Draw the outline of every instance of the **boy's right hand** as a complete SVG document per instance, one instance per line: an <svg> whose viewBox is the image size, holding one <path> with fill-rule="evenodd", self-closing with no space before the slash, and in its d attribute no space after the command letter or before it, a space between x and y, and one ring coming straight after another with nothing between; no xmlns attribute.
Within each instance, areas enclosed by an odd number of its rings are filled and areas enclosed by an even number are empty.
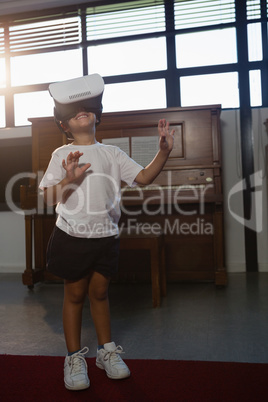
<svg viewBox="0 0 268 402"><path fill-rule="evenodd" d="M74 152L70 152L68 156L67 157L66 162L63 158L62 165L66 172L66 178L70 183L80 178L86 171L91 165L90 163L84 164L84 165L80 167L79 164L79 160L83 153L82 153L78 151Z"/></svg>

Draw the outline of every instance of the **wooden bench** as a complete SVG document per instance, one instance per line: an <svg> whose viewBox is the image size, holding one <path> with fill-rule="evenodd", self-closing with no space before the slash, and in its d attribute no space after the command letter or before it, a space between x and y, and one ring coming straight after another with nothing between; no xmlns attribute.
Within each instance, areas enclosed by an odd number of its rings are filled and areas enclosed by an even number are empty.
<svg viewBox="0 0 268 402"><path fill-rule="evenodd" d="M150 250L150 258L152 289L152 299L153 307L159 307L161 303L161 297L166 295L166 283L165 260L165 253L164 236L162 233L158 234L151 232L145 234L143 233L136 233L136 231L128 229L123 229L120 234L120 250Z"/></svg>

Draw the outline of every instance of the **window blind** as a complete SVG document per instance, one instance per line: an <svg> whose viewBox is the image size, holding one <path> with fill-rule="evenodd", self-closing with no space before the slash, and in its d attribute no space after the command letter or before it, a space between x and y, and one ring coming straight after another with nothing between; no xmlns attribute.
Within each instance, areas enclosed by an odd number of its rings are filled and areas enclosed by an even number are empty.
<svg viewBox="0 0 268 402"><path fill-rule="evenodd" d="M175 29L180 29L198 27L219 24L234 22L236 17L235 14L235 0L177 0L174 5L175 23Z"/></svg>
<svg viewBox="0 0 268 402"><path fill-rule="evenodd" d="M54 19L32 23L27 23L11 26L9 30L10 51L13 52L33 50L75 44L81 42L81 28L80 17L76 17L62 18Z"/></svg>
<svg viewBox="0 0 268 402"><path fill-rule="evenodd" d="M87 34L87 40L97 40L109 38L114 38L122 36L126 36L165 31L165 13L164 2L159 0L152 1L146 0L148 1L140 1L121 3L87 8L86 26Z"/></svg>
<svg viewBox="0 0 268 402"><path fill-rule="evenodd" d="M246 6L247 18L248 19L254 19L261 18L261 1L259 0L247 0Z"/></svg>
<svg viewBox="0 0 268 402"><path fill-rule="evenodd" d="M0 27L0 54L4 54L5 49L4 40L4 29Z"/></svg>

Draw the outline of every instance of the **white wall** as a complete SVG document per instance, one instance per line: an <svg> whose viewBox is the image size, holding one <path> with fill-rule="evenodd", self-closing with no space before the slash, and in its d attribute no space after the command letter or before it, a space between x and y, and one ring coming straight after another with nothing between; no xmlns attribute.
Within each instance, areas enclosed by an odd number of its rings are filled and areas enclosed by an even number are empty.
<svg viewBox="0 0 268 402"><path fill-rule="evenodd" d="M221 131L222 143L223 173L224 211L225 246L226 256L226 266L230 272L241 272L245 271L244 235L244 227L234 219L231 214L231 211L236 212L239 216L243 215L243 202L242 193L239 193L231 199L230 204L231 210L228 208L228 196L229 192L241 179L241 166L239 162L240 143L239 142L240 133L238 125L239 121L239 112L234 110L222 111L221 116Z"/></svg>
<svg viewBox="0 0 268 402"><path fill-rule="evenodd" d="M241 183L241 168L239 111L222 111L221 117L221 121L223 152L223 176L224 198L225 224L226 260L226 265L229 272L240 272L245 270L244 235L244 225L237 220L243 216L243 207L242 190L232 195L228 206L228 199L234 187ZM267 170L265 158L265 147L268 142L267 133L264 123L268 117L268 108L252 109L254 151L254 174L255 191L252 192L252 218L246 224L251 228L255 228L257 232L258 262L258 270L264 272L268 272L268 231L267 208Z"/></svg>
<svg viewBox="0 0 268 402"><path fill-rule="evenodd" d="M244 232L244 226L236 220L235 214L239 217L243 217L243 200L241 191L233 195L230 199L230 209L228 206L228 197L233 187L241 181L241 166L239 162L240 148L239 111L229 110L223 110L221 114L222 147L223 159L223 174L224 208L225 242L226 250L226 267L229 272L245 272ZM0 212L0 225L1 229L0 252L0 272L23 272L25 265L25 241L23 217L12 212ZM257 234L258 246L259 271L268 271L268 257L267 208L267 190L266 177L263 177L258 188L261 192L262 202L263 205L258 204L258 210L261 214L263 225L262 231ZM264 175L264 165L263 153L258 150L258 136L262 139L261 146L263 150L267 142L267 136L263 122L268 118L268 109L263 109L259 111L253 109L253 127L255 162L255 171L257 172L262 169ZM23 127L14 129L0 130L0 138L31 135L31 127Z"/></svg>
<svg viewBox="0 0 268 402"><path fill-rule="evenodd" d="M0 242L0 272L4 273L11 272L23 272L25 268L25 250L24 219L23 215L19 215L12 212L0 212L1 241Z"/></svg>
<svg viewBox="0 0 268 402"><path fill-rule="evenodd" d="M0 228L1 233L0 242L0 272L23 272L25 268L25 235L24 216L15 213L11 211L0 212ZM0 129L0 147L1 145L1 139L10 138L23 138L31 136L31 126L26 127L12 128Z"/></svg>
<svg viewBox="0 0 268 402"><path fill-rule="evenodd" d="M257 234L258 250L259 271L268 271L268 219L267 214L268 194L268 190L267 186L268 182L267 174L268 172L265 154L265 147L268 143L268 132L266 131L266 127L263 123L268 119L268 108L261 109L253 109L253 126L254 146L254 150L255 172L259 172L257 180L261 181L261 185L256 186L256 191L260 191L261 200L258 203L258 210L260 214L260 219L262 222L262 230Z"/></svg>
<svg viewBox="0 0 268 402"><path fill-rule="evenodd" d="M222 111L221 118L221 122L223 153L223 176L224 198L225 226L226 258L226 265L229 272L238 272L245 271L244 232L244 225L237 220L243 216L243 207L242 190L236 193L230 197L230 203L228 206L228 199L232 191L241 181L240 126L240 120L239 111ZM255 227L257 232L258 262L258 270L268 272L268 231L267 208L267 170L265 158L265 147L268 142L267 133L264 123L268 117L268 108L252 109L254 151L254 157L255 189L252 193L252 216L251 220L245 223L251 227Z"/></svg>

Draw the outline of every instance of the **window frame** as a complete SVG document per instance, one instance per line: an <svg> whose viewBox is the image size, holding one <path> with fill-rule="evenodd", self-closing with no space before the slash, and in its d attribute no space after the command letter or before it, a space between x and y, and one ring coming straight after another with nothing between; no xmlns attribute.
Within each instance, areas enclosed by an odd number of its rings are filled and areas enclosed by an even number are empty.
<svg viewBox="0 0 268 402"><path fill-rule="evenodd" d="M9 27L15 24L20 25L24 19L35 19L44 21L55 18L63 18L71 16L79 16L81 21L81 43L73 44L45 49L22 51L17 51L16 55L24 54L43 53L82 48L83 66L83 75L88 75L87 47L99 44L105 44L165 36L167 51L167 69L159 71L139 72L131 74L104 77L105 83L121 83L145 80L164 79L166 83L166 107L181 107L179 82L181 77L196 75L230 72L238 72L239 82L244 82L239 91L240 104L250 105L249 70L261 70L262 107L268 107L268 42L267 33L268 17L267 12L268 6L266 0L260 0L261 15L253 18L247 16L247 7L251 0L235 0L236 20L232 22L181 29L175 29L174 1L163 0L165 12L166 29L161 31L94 40L87 40L86 26L87 8L98 7L108 2L99 2L83 3L82 5L68 6L55 9L49 9L37 12L19 14L0 17L0 28L4 29L4 49L0 56L5 58L6 74L6 86L0 89L0 96L5 96L5 115L6 127L15 127L14 108L14 94L47 90L50 83L46 83L12 87L10 73L10 59L13 54L9 48ZM237 63L197 67L177 68L176 63L176 54L175 37L181 33L208 31L219 28L232 27L236 29L238 58ZM249 24L261 22L263 59L256 61L248 61L247 28ZM126 3L135 5L133 0L128 0ZM175 86L179 89L174 91Z"/></svg>

